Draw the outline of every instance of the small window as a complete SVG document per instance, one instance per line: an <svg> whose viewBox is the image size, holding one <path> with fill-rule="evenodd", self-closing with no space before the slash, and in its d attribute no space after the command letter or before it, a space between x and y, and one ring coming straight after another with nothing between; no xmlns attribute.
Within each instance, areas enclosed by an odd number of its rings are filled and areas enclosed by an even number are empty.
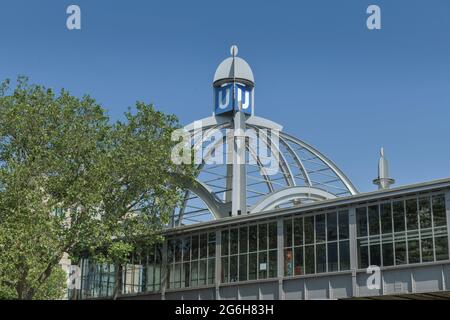
<svg viewBox="0 0 450 320"><path fill-rule="evenodd" d="M397 232L401 232L405 230L405 221L404 202L402 201L396 201L394 202L393 203L393 211L394 227L394 231Z"/></svg>
<svg viewBox="0 0 450 320"><path fill-rule="evenodd" d="M408 243L408 251L409 263L419 263L420 261L420 255L419 244L419 240L409 240Z"/></svg>
<svg viewBox="0 0 450 320"><path fill-rule="evenodd" d="M239 255L239 281L246 281L247 279L247 254L243 254Z"/></svg>
<svg viewBox="0 0 450 320"><path fill-rule="evenodd" d="M229 234L228 230L223 230L221 236L221 246L222 246L221 250L221 254L222 256L226 256L229 255Z"/></svg>
<svg viewBox="0 0 450 320"><path fill-rule="evenodd" d="M258 227L258 246L259 244L258 250L266 250L267 248L267 224L259 224Z"/></svg>
<svg viewBox="0 0 450 320"><path fill-rule="evenodd" d="M316 242L323 242L326 240L325 233L325 214L315 215L315 222L316 238Z"/></svg>
<svg viewBox="0 0 450 320"><path fill-rule="evenodd" d="M369 231L370 235L376 235L380 234L380 227L379 216L378 205L373 205L368 207L369 227Z"/></svg>
<svg viewBox="0 0 450 320"><path fill-rule="evenodd" d="M277 247L277 223L275 222L271 223L269 223L269 249L276 249Z"/></svg>
<svg viewBox="0 0 450 320"><path fill-rule="evenodd" d="M239 246L238 245L238 229L231 229L230 232L230 254L237 254Z"/></svg>
<svg viewBox="0 0 450 320"><path fill-rule="evenodd" d="M418 222L417 203L417 199L416 198L412 199L406 200L406 212L407 226L407 230L414 230L418 229Z"/></svg>
<svg viewBox="0 0 450 320"><path fill-rule="evenodd" d="M363 208L357 208L356 210L357 230L357 236L359 237L363 237L367 236L367 211L366 207L361 207Z"/></svg>
<svg viewBox="0 0 450 320"><path fill-rule="evenodd" d="M382 243L382 250L383 262L383 266L393 266L394 264L393 248L393 244L392 242Z"/></svg>
<svg viewBox="0 0 450 320"><path fill-rule="evenodd" d="M338 249L337 242L331 242L333 243L328 243L328 272L338 271Z"/></svg>
<svg viewBox="0 0 450 320"><path fill-rule="evenodd" d="M346 211L340 211L339 214L339 239L341 240L348 239L349 237L349 226L348 211L344 210Z"/></svg>
<svg viewBox="0 0 450 320"><path fill-rule="evenodd" d="M309 246L305 246L305 273L308 274L313 274L315 271L315 261L314 254L315 256L314 249L314 245L307 245Z"/></svg>
<svg viewBox="0 0 450 320"><path fill-rule="evenodd" d="M258 266L257 259L257 253L251 253L249 256L249 280L253 280L257 279L257 264Z"/></svg>
<svg viewBox="0 0 450 320"><path fill-rule="evenodd" d="M249 252L253 252L257 251L257 226L255 225L253 225L249 227Z"/></svg>
<svg viewBox="0 0 450 320"><path fill-rule="evenodd" d="M368 244L367 240L358 240L358 262L359 268L367 268L369 265L369 259Z"/></svg>
<svg viewBox="0 0 450 320"><path fill-rule="evenodd" d="M396 265L399 265L406 264L406 242L404 241L396 241L395 244L395 261Z"/></svg>
<svg viewBox="0 0 450 320"><path fill-rule="evenodd" d="M327 241L332 241L337 240L338 235L337 234L337 213L335 212L331 213L328 213L327 216Z"/></svg>
<svg viewBox="0 0 450 320"><path fill-rule="evenodd" d="M381 259L380 244L371 244L370 247L370 264L373 265L377 266L381 266Z"/></svg>
<svg viewBox="0 0 450 320"><path fill-rule="evenodd" d="M382 234L385 234L392 233L392 220L391 203L384 203L380 205L381 223L381 230Z"/></svg>
<svg viewBox="0 0 450 320"><path fill-rule="evenodd" d="M420 229L429 228L432 226L431 215L431 211L430 198L428 197L424 197L419 199L419 209Z"/></svg>
<svg viewBox="0 0 450 320"><path fill-rule="evenodd" d="M349 270L350 268L350 257L349 242L348 240L346 241L340 241L339 244L339 254L340 270Z"/></svg>
<svg viewBox="0 0 450 320"><path fill-rule="evenodd" d="M314 243L314 216L309 216L304 218L304 224L305 242L306 244L310 244Z"/></svg>
<svg viewBox="0 0 450 320"><path fill-rule="evenodd" d="M432 237L427 237L429 238L422 238L421 242L422 258L422 262L430 262L434 260L433 253L433 241Z"/></svg>
<svg viewBox="0 0 450 320"><path fill-rule="evenodd" d="M436 260L438 261L447 260L449 259L448 244L448 240L447 236L443 237L436 237L435 240Z"/></svg>
<svg viewBox="0 0 450 320"><path fill-rule="evenodd" d="M303 242L303 218L299 217L294 219L294 245L296 246L305 244Z"/></svg>
<svg viewBox="0 0 450 320"><path fill-rule="evenodd" d="M248 248L248 245L247 240L248 242L247 236L248 228L246 227L241 227L239 233L239 247L240 253L246 253Z"/></svg>
<svg viewBox="0 0 450 320"><path fill-rule="evenodd" d="M446 226L447 222L446 221L446 214L445 199L444 195L438 195L432 197L432 203L433 217L434 225L437 226Z"/></svg>
<svg viewBox="0 0 450 320"><path fill-rule="evenodd" d="M294 271L295 275L301 275L304 273L303 260L303 247L296 247L294 250Z"/></svg>
<svg viewBox="0 0 450 320"><path fill-rule="evenodd" d="M291 247L292 245L292 219L290 218L285 220L284 221L284 247Z"/></svg>

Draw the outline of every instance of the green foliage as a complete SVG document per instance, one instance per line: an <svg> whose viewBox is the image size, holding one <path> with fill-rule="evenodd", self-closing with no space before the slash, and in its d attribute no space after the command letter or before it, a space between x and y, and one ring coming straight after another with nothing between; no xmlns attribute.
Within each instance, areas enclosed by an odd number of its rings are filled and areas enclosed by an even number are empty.
<svg viewBox="0 0 450 320"><path fill-rule="evenodd" d="M125 113L125 120L111 124L103 108L88 96L77 98L62 90L58 96L52 90L36 85L29 85L26 79L19 78L17 87L8 96L8 81L0 85L0 296L10 297L12 291L18 299L47 298L58 298L58 278L54 273L64 252L75 260L87 254L101 261L123 263L133 251L161 240L160 231L167 222L174 206L180 201L183 188L193 182L194 170L192 165L175 165L170 160L171 149L176 142L171 141L171 133L179 126L176 117L156 111L153 106L138 102L135 113L129 112ZM47 293L41 290L52 284Z"/></svg>

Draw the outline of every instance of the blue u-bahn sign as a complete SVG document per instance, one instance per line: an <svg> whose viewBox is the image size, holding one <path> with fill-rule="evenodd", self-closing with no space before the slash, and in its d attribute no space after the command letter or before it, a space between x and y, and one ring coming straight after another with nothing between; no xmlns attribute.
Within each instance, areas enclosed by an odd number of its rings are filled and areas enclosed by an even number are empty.
<svg viewBox="0 0 450 320"><path fill-rule="evenodd" d="M243 112L247 114L252 114L253 105L252 96L252 92L253 88L240 84L226 84L222 86L215 88L215 114L221 114L230 112L234 110L238 110L240 106Z"/></svg>

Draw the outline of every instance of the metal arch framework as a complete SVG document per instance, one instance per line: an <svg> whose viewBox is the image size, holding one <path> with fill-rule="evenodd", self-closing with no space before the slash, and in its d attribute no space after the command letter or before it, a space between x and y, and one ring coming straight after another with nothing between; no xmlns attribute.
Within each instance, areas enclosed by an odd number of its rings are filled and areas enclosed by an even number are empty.
<svg viewBox="0 0 450 320"><path fill-rule="evenodd" d="M333 198L343 195L354 195L358 192L351 182L339 168L334 163L312 146L286 133L279 132L278 161L281 170L277 178L269 175L249 143L245 144L248 156L256 160L256 173L259 169L260 178L252 177L256 182L247 185L247 198L249 199L249 192L256 194L251 197L257 197L256 203L247 205L248 212L252 213L270 210L279 206L290 203L296 205L300 204L306 201L319 201ZM223 182L229 177L223 173L214 173L211 168L218 168L219 166L207 167L203 161L198 168L200 173L196 185L191 187L186 193L185 199L177 217L173 217L174 224L181 225L184 219L192 214L185 211L189 206L190 201L196 197L205 205L201 208L197 205L192 207L196 215L210 215L209 219L219 219L229 216L232 203L220 199L216 194L230 192L229 185ZM202 149L202 139L198 139L198 135L208 136L215 130L225 130L233 127L233 123L228 117L212 116L186 126L185 130L196 137L191 145L196 150ZM245 121L248 127L258 130L265 129L281 131L282 126L266 119L250 115ZM211 157L212 151L230 142L225 137L214 142L211 149L205 155L204 161ZM275 145L272 136L267 136L263 130L258 132L266 136L264 142L268 145ZM251 185L266 184L267 191L251 190ZM215 174L216 178L208 180L201 179L202 172ZM294 166L298 171L297 176L293 172ZM274 186L280 186L282 189L275 190ZM287 156L295 163L289 163ZM316 170L310 166L320 166ZM223 163L224 168L231 164ZM285 150L280 150L282 145Z"/></svg>
<svg viewBox="0 0 450 320"><path fill-rule="evenodd" d="M306 187L289 187L270 194L255 205L250 209L250 213L255 213L263 211L271 210L284 203L288 202L288 201L305 199L315 201L319 201L336 198L336 196L326 191L314 188Z"/></svg>

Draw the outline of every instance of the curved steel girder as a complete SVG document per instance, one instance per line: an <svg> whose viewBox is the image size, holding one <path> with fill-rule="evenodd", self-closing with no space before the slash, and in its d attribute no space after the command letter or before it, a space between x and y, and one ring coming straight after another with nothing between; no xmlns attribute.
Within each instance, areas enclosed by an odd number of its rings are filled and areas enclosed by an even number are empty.
<svg viewBox="0 0 450 320"><path fill-rule="evenodd" d="M262 164L255 151L252 147L251 149L250 146L247 142L246 147L250 154L257 163L261 171L263 176L266 181L267 186L269 190L269 192L273 192L274 189L271 181L266 169ZM205 156L203 160L207 160L211 156L211 152L217 148L219 144L223 144L227 142L223 140L226 140L226 137L221 141L219 140L214 143L210 150ZM198 166L198 169L201 169L205 165L204 161L202 164Z"/></svg>
<svg viewBox="0 0 450 320"><path fill-rule="evenodd" d="M272 138L270 138L271 143L271 147L275 148L279 156L276 160L280 165L283 171L283 175L285 179L288 186L295 186L296 184L294 177L286 160L283 154L276 144L274 144ZM266 138L266 142L269 138L268 135L263 132L265 131L259 130L258 129L258 133L262 133ZM259 129L259 128L252 125L248 127Z"/></svg>
<svg viewBox="0 0 450 320"><path fill-rule="evenodd" d="M188 189L195 194L202 200L213 215L215 219L223 218L229 216L230 205L222 202L215 194L211 192L207 186L199 181L197 179L195 184Z"/></svg>
<svg viewBox="0 0 450 320"><path fill-rule="evenodd" d="M250 209L250 213L254 213L259 212L270 210L281 204L292 200L301 199L306 199L319 201L323 200L336 198L336 196L326 191L320 189L300 186L290 187L282 189L268 195L262 199Z"/></svg>
<svg viewBox="0 0 450 320"><path fill-rule="evenodd" d="M280 133L280 136L290 141L299 145L307 150L316 156L329 167L332 169L332 170L343 183L352 195L358 194L357 190L346 175L330 160L316 149L308 144L292 136L285 133Z"/></svg>
<svg viewBox="0 0 450 320"><path fill-rule="evenodd" d="M296 162L306 181L309 186L312 187L312 183L310 178L305 167L304 167L303 163L298 155L292 148L285 140L284 138L280 136L280 140L286 147L288 151L293 157Z"/></svg>

